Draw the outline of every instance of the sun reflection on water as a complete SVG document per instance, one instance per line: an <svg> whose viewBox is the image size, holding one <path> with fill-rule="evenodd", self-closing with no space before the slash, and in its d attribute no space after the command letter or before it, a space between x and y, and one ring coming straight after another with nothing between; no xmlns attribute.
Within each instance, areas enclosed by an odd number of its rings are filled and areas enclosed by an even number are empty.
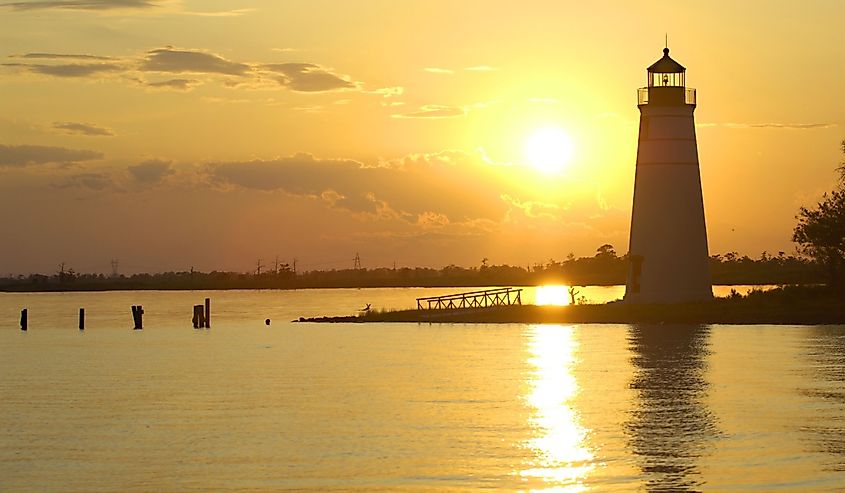
<svg viewBox="0 0 845 493"><path fill-rule="evenodd" d="M534 409L531 424L536 437L528 441L528 445L535 453L535 459L530 467L519 474L526 479L538 479L545 482L544 487L533 491L554 491L577 492L588 490L583 480L595 466L592 461L594 456L585 445L588 432L579 422L578 409L573 405L580 388L573 374L573 368L576 362L575 352L578 344L575 340L573 326L538 325L532 327L533 333L529 346L532 356L528 362L535 367L532 393L527 396L527 401Z"/></svg>

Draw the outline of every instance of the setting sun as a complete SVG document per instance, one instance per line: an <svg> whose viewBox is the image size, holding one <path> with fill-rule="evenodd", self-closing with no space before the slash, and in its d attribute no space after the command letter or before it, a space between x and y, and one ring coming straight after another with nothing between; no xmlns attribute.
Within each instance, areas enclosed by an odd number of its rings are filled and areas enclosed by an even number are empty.
<svg viewBox="0 0 845 493"><path fill-rule="evenodd" d="M560 128L552 127L548 127L537 130L529 136L525 143L524 153L529 165L544 173L559 173L566 169L572 158L573 152L573 144L569 135Z"/></svg>

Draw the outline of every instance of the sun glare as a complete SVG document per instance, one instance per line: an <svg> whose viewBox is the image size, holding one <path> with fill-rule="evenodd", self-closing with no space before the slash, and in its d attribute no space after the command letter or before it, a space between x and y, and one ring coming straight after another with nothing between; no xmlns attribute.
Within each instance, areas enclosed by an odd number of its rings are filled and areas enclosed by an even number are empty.
<svg viewBox="0 0 845 493"><path fill-rule="evenodd" d="M544 173L560 173L565 170L572 158L573 152L573 144L569 135L561 129L556 127L547 127L538 130L531 134L525 142L524 151L526 159L531 166Z"/></svg>

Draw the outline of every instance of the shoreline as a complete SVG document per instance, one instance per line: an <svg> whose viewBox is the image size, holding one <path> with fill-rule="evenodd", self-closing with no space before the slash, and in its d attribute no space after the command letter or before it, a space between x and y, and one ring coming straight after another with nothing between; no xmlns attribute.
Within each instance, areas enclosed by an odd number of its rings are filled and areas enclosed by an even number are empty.
<svg viewBox="0 0 845 493"><path fill-rule="evenodd" d="M464 288L496 288L503 287L526 288L534 288L544 286L575 286L579 288L586 287L624 287L625 283L617 284L605 284L601 283L587 284L568 284L564 282L553 282L548 284L500 284L496 283L486 284L433 284L411 285L338 285L278 287L252 287L244 286L222 287L183 287L146 286L126 287L115 286L111 287L100 286L60 287L50 287L38 289L26 288L22 289L0 288L0 293L18 294L33 293L70 293L103 292L158 291L229 291L238 290L251 291L272 290L285 291L331 289L417 289ZM713 283L712 286L730 287L735 286L784 286L780 283ZM818 283L792 284L805 287L819 286Z"/></svg>
<svg viewBox="0 0 845 493"><path fill-rule="evenodd" d="M780 313L756 311L722 312L718 310L697 310L693 312L684 312L675 307L640 306L635 309L622 310L606 309L606 305L586 305L578 307L552 307L532 305L523 305L519 307L495 307L483 309L439 310L407 310L364 315L305 317L292 321L298 323L413 323L518 324L679 324L768 325L845 325L845 309L820 311L796 311Z"/></svg>
<svg viewBox="0 0 845 493"><path fill-rule="evenodd" d="M604 304L591 304L560 306L519 305L443 310L400 310L368 313L356 316L301 317L297 322L335 323L466 323L593 324L617 323L630 324L680 324L793 325L845 325L845 299L842 292L822 286L813 287L793 286L725 298L716 298L709 302L664 305L630 304L616 301Z"/></svg>

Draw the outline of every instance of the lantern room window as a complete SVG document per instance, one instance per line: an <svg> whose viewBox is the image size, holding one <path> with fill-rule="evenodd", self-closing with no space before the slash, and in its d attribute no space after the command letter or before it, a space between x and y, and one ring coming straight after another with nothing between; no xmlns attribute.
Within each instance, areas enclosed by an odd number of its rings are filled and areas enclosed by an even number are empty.
<svg viewBox="0 0 845 493"><path fill-rule="evenodd" d="M660 73L648 72L648 87L685 87L685 73L683 72Z"/></svg>

